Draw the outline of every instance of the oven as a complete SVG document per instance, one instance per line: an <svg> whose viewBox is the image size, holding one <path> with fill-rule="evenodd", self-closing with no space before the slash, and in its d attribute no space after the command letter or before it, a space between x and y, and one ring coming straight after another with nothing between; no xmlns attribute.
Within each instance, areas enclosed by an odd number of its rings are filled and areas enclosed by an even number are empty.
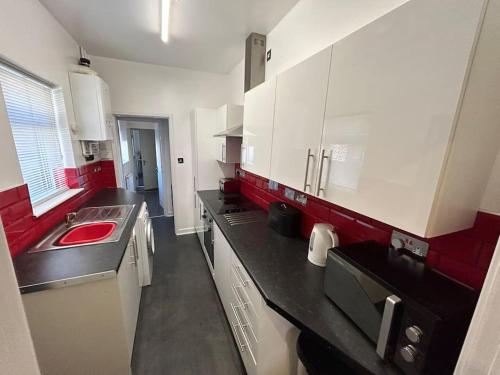
<svg viewBox="0 0 500 375"><path fill-rule="evenodd" d="M470 289L430 269L421 261L399 251L371 241L329 249L324 282L324 293L333 301L374 344L374 349L381 358L394 363L406 374L452 374L471 319L478 295Z"/></svg>

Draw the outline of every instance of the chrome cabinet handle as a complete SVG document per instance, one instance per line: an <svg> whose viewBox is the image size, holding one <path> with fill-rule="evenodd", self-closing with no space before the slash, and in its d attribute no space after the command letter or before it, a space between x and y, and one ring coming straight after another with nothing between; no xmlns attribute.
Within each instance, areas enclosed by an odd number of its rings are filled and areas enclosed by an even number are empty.
<svg viewBox="0 0 500 375"><path fill-rule="evenodd" d="M238 302L245 311L247 308L248 303L241 297L237 291L237 286L235 286L234 284L231 286L234 294Z"/></svg>
<svg viewBox="0 0 500 375"><path fill-rule="evenodd" d="M326 190L323 188L321 188L321 183L322 175L324 164L324 160L330 158L327 156L325 156L325 149L323 149L321 153L321 157L320 164L318 180L318 185L316 195L318 195L319 197L320 192Z"/></svg>
<svg viewBox="0 0 500 375"><path fill-rule="evenodd" d="M237 265L233 265L233 268L235 272L235 274L238 279L243 286L247 286L248 285L248 281L244 279L244 277L240 274L239 270L239 266Z"/></svg>
<svg viewBox="0 0 500 375"><path fill-rule="evenodd" d="M238 333L237 332L237 328L239 327L237 323L232 322L233 330L234 333L239 347L240 347L240 351L243 352L245 351L245 347L246 345L242 343Z"/></svg>
<svg viewBox="0 0 500 375"><path fill-rule="evenodd" d="M233 322L233 326L235 329L235 334L239 345L242 352L244 351L248 344L245 334L243 330L244 325L242 324L238 314L236 310L237 307L234 304L230 303L232 309L236 319L237 323L235 325ZM237 332L236 326L237 327L239 327L242 333L245 343L242 343Z"/></svg>
<svg viewBox="0 0 500 375"><path fill-rule="evenodd" d="M311 186L308 182L309 164L310 164L309 162L311 157L314 158L314 154L311 154L311 149L309 148L307 152L307 156L306 167L304 183L304 193L308 187L311 188Z"/></svg>

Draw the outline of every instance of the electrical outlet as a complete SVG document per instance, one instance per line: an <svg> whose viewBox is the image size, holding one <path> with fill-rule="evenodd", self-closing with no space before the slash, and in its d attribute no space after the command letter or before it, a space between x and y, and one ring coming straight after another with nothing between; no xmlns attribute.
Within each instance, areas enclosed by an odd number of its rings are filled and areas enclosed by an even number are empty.
<svg viewBox="0 0 500 375"><path fill-rule="evenodd" d="M287 198L291 200L295 200L295 198L296 192L294 190L287 188L285 188L284 195Z"/></svg>
<svg viewBox="0 0 500 375"><path fill-rule="evenodd" d="M306 206L307 202L307 196L304 194L297 193L295 199L295 200L301 204L301 205Z"/></svg>
<svg viewBox="0 0 500 375"><path fill-rule="evenodd" d="M411 252L415 255L423 258L427 257L429 245L428 243L395 230L393 230L391 237L391 244L394 248L399 250L404 249Z"/></svg>
<svg viewBox="0 0 500 375"><path fill-rule="evenodd" d="M279 185L278 182L271 180L269 180L268 184L268 188L271 190L277 191L279 189Z"/></svg>

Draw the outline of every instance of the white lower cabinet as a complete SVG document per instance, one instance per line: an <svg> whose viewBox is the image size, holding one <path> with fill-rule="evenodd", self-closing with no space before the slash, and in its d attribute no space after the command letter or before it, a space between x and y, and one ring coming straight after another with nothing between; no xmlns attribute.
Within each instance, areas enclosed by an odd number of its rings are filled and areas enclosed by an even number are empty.
<svg viewBox="0 0 500 375"><path fill-rule="evenodd" d="M112 271L102 274L95 274L79 283L77 279L68 280L66 286L62 286L22 295L23 302L39 364L42 374L59 375L77 375L100 374L118 375L131 374L130 364L140 302L141 290L138 277L137 262L138 255L135 249L135 242L133 236L124 254L117 275Z"/></svg>
<svg viewBox="0 0 500 375"><path fill-rule="evenodd" d="M252 280L218 227L214 224L214 232L215 282L229 322L234 338L247 372L250 375L280 375L295 374L297 370L296 340L300 331L296 327L268 307Z"/></svg>
<svg viewBox="0 0 500 375"><path fill-rule="evenodd" d="M135 236L132 236L129 242L117 275L124 325L130 356L132 355L134 341L137 323L141 294L141 287L139 283L138 270L138 264L139 258L137 245L135 241Z"/></svg>

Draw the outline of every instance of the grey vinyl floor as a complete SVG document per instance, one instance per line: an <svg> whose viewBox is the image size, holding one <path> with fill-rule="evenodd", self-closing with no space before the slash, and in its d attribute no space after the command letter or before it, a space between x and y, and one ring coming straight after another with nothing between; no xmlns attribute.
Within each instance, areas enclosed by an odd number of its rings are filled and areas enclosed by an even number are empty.
<svg viewBox="0 0 500 375"><path fill-rule="evenodd" d="M148 211L151 217L158 216L164 216L164 211L160 204L159 199L159 189L146 190L142 190L138 188L136 193L143 195L148 207Z"/></svg>
<svg viewBox="0 0 500 375"><path fill-rule="evenodd" d="M233 340L232 335L196 235L175 236L173 218L162 217L153 219L156 247L152 285L143 288L132 362L133 375L180 374L244 374L244 368Z"/></svg>

